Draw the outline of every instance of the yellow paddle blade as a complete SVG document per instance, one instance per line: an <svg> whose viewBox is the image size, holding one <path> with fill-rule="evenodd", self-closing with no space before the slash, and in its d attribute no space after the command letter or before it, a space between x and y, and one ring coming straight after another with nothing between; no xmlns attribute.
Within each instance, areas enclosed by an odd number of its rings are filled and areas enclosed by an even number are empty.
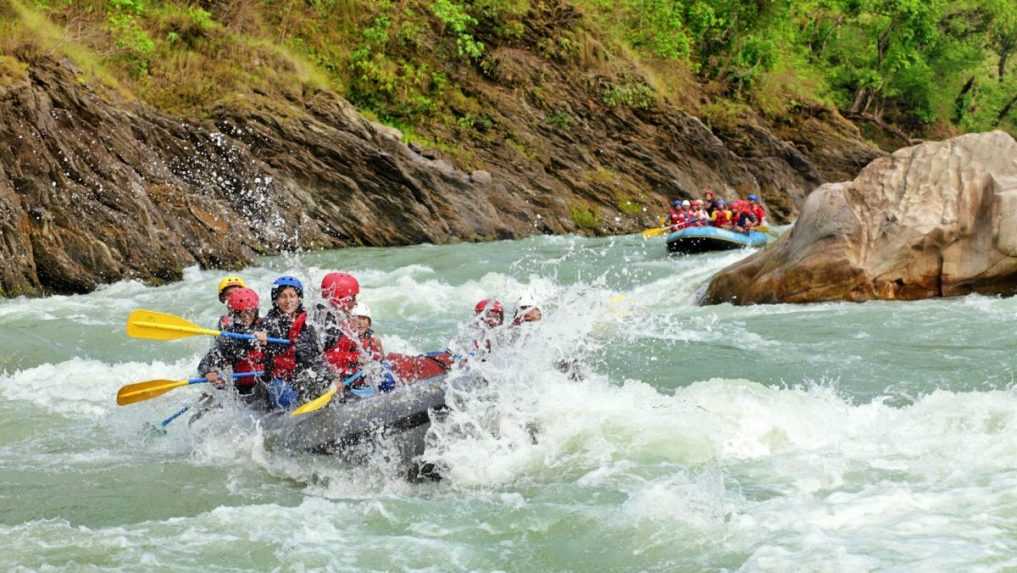
<svg viewBox="0 0 1017 573"><path fill-rule="evenodd" d="M188 385L189 380L169 380L157 379L123 386L118 392L116 401L118 405L127 405L157 397L175 388Z"/></svg>
<svg viewBox="0 0 1017 573"><path fill-rule="evenodd" d="M142 309L137 309L130 314L126 328L128 337L156 340L172 340L197 335L219 336L220 332L213 329L204 328L175 315Z"/></svg>
<svg viewBox="0 0 1017 573"><path fill-rule="evenodd" d="M643 238L646 239L661 235L668 231L663 227L658 227L656 228L650 228L643 231L642 234Z"/></svg>
<svg viewBox="0 0 1017 573"><path fill-rule="evenodd" d="M305 414L314 412L326 406L337 392L337 386L333 385L329 390L317 398L305 404L294 410L291 414L291 416L299 416Z"/></svg>

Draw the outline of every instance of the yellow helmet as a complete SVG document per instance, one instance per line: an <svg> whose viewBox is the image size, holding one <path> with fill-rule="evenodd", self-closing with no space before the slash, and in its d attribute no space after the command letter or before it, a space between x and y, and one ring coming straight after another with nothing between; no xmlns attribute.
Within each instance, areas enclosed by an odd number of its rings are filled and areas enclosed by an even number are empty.
<svg viewBox="0 0 1017 573"><path fill-rule="evenodd" d="M231 287L246 287L246 285L242 278L238 276L227 276L220 281L218 285L218 294L220 302L224 302L225 299L224 294L225 290Z"/></svg>

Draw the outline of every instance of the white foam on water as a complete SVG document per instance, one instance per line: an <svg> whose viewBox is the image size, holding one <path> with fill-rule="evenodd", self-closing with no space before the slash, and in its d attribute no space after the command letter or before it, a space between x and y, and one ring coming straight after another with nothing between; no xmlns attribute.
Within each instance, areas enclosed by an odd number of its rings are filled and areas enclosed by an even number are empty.
<svg viewBox="0 0 1017 573"><path fill-rule="evenodd" d="M151 379L177 379L193 368L194 360L184 360L168 363L157 361L149 363L133 362L110 364L99 361L78 358L55 364L45 364L11 373L0 374L0 393L5 399L27 402L47 411L64 415L76 415L95 419L105 417L117 409L115 400L117 392L122 386Z"/></svg>
<svg viewBox="0 0 1017 573"><path fill-rule="evenodd" d="M708 276L748 253L653 259L628 239L598 243L576 238L533 239L517 263L471 274L442 271L437 259L387 270L362 253L350 264L302 263L300 258L274 259L241 274L267 299L269 284L278 274L294 274L306 282L310 305L317 282L335 266L359 276L387 351L413 353L457 344L467 352L472 307L479 298L499 297L511 311L522 297L537 298L545 320L503 333L498 353L471 366L490 382L486 388L454 395L455 410L432 430L426 458L438 464L447 479L439 484L413 485L400 479L391 458L379 454L362 467L345 467L326 457L269 451L253 417L231 402L188 427L186 415L169 427L169 435L146 443L135 436L144 422L158 422L201 392L196 387L130 407L115 407L116 389L147 378L184 378L200 357L191 346L175 346L178 358L158 360L54 360L0 374L0 395L24 422L43 430L56 421L97 428L74 453L22 441L3 449L2 470L37 467L50 474L91 464L146 468L163 457L226 481L232 506L109 527L42 519L1 526L0 568L205 571L211 562L238 569L417 570L577 569L800 571L1004 570L1017 566L1017 462L1017 398L1004 381L974 391L949 386L981 383L967 376L930 370L937 379L902 398L891 375L879 374L863 400L851 392L854 381L837 375L822 383L760 384L751 362L735 376L689 378L684 370L648 372L641 362L696 345L740 351L744 357L791 354L810 366L827 355L846 371L871 365L896 331L941 329L943 338L974 321L992 322L984 340L943 350L924 339L931 363L946 367L977 352L1008 348L1003 322L1017 316L1014 300L977 296L899 306L884 303L702 308L692 306ZM154 288L134 282L117 283L91 295L0 302L0 320L62 322L118 330L132 307L164 309L210 326L222 311L213 287L223 273L191 268L180 283ZM841 340L794 341L796 321L830 322ZM606 374L605 361L619 349L628 353L625 374ZM471 244L469 257L490 265L494 252ZM567 267L585 262L577 280L564 279ZM15 499L5 491L0 506ZM436 246L421 253L448 253Z"/></svg>

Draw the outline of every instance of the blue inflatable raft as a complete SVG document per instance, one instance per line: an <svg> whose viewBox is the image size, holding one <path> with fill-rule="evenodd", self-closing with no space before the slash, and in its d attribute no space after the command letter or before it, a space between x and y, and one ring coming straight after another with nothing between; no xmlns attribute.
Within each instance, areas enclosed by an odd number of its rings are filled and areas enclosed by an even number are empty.
<svg viewBox="0 0 1017 573"><path fill-rule="evenodd" d="M667 246L668 252L675 253L692 254L705 252L743 248L758 248L766 245L769 240L769 235L756 231L745 233L714 227L691 227L669 234L667 238Z"/></svg>

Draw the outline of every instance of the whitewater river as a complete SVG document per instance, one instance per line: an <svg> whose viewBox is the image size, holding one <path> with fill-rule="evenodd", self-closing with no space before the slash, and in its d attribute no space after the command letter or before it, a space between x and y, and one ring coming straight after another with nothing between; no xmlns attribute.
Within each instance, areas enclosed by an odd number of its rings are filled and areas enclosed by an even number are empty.
<svg viewBox="0 0 1017 573"><path fill-rule="evenodd" d="M329 269L358 275L387 351L420 352L443 348L459 334L480 297L499 296L510 309L524 294L540 299L546 318L482 369L497 391L456 411L432 438L426 457L445 469L439 483L409 484L385 460L352 469L323 458L267 450L256 424L242 410L227 408L189 427L185 416L160 437L143 431L199 396L198 386L126 407L114 405L118 387L147 379L187 377L209 344L204 337L161 343L127 338L124 321L134 307L168 311L211 327L221 311L214 288L222 273L189 269L181 283L155 288L124 281L89 295L0 301L0 571L97 571L846 571L997 571L1017 569L1017 396L1014 391L1017 300L976 296L909 303L697 307L695 297L711 274L747 254L740 252L668 259L660 239L547 237L511 242L388 249L356 249L265 260L242 274L266 297L271 279L286 272L316 284ZM572 382L551 365L562 358L579 360L588 368L584 381Z"/></svg>

